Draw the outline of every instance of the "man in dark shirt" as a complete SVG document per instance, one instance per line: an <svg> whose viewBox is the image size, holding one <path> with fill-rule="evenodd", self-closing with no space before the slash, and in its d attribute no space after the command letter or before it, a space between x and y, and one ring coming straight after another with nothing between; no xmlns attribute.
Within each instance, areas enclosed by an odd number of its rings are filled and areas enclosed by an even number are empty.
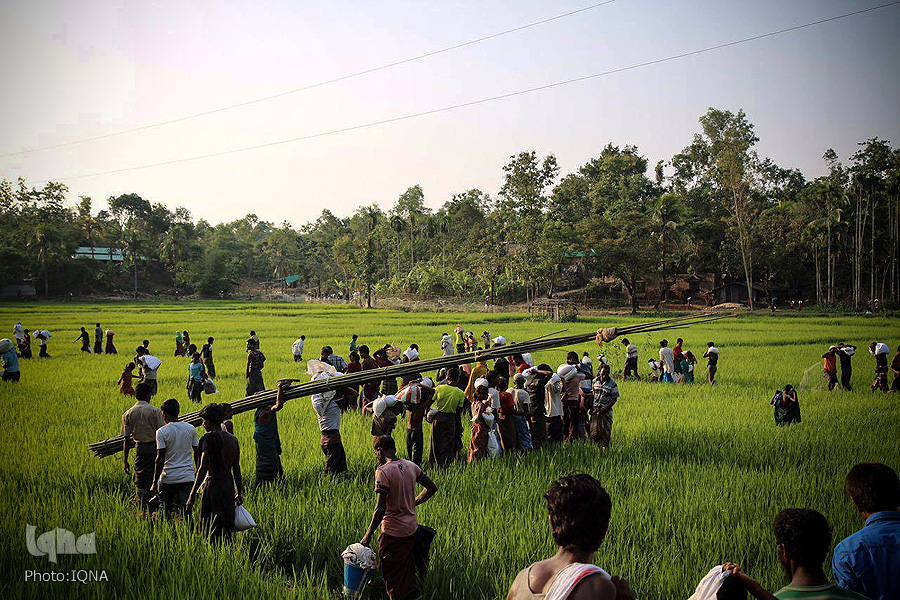
<svg viewBox="0 0 900 600"><path fill-rule="evenodd" d="M837 355L840 360L840 379L842 388L847 391L852 391L851 384L852 368L851 359L856 350L856 346L840 343Z"/></svg>
<svg viewBox="0 0 900 600"><path fill-rule="evenodd" d="M202 346L201 353L201 359L206 368L207 373L210 378L216 378L216 373L213 358L213 347L214 337L208 337L207 343Z"/></svg>

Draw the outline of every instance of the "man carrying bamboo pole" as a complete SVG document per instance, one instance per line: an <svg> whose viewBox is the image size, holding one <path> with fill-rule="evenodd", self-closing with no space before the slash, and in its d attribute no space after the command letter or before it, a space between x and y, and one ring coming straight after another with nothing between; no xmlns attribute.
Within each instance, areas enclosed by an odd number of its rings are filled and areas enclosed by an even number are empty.
<svg viewBox="0 0 900 600"><path fill-rule="evenodd" d="M124 438L123 445L124 459L124 470L126 474L131 474L129 459L130 448L136 447L136 454L133 477L137 499L143 509L147 509L154 481L154 474L157 452L156 431L165 424L162 413L159 408L150 405L151 387L145 382L141 382L135 388L136 403L122 415L121 434Z"/></svg>
<svg viewBox="0 0 900 600"><path fill-rule="evenodd" d="M462 430L461 421L461 415L465 399L464 392L457 387L460 374L458 367L450 367L447 371L447 383L436 386L433 407L437 412L432 421L431 441L429 455L429 464L441 467L449 466L453 462L462 446L461 439Z"/></svg>

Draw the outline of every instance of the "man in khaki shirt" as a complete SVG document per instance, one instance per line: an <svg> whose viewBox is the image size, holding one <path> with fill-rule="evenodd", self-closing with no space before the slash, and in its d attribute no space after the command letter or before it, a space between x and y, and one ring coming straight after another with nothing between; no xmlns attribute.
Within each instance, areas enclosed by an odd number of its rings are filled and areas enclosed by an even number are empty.
<svg viewBox="0 0 900 600"><path fill-rule="evenodd" d="M142 508L147 509L153 483L156 453L156 430L165 425L161 410L149 403L152 390L148 383L140 382L135 389L136 403L122 415L121 433L124 437L123 447L124 455L124 472L130 475L129 454L131 446L136 447L136 454L133 478L137 498Z"/></svg>

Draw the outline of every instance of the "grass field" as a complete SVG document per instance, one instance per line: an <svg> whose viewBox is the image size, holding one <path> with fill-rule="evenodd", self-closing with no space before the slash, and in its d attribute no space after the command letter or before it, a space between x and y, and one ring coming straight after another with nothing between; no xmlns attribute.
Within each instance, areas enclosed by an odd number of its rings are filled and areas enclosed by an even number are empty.
<svg viewBox="0 0 900 600"><path fill-rule="evenodd" d="M173 304L52 304L0 305L1 336L10 336L15 322L51 330L50 359L22 361L22 383L0 386L0 495L2 547L1 598L60 598L337 597L342 578L340 551L363 536L374 504L374 463L368 421L356 414L346 415L341 427L351 472L336 483L323 477L316 419L307 399L290 402L279 417L286 481L283 487L245 494L245 503L260 525L224 548L213 548L183 528L142 519L132 502L133 486L122 470L121 455L98 461L86 450L89 443L117 434L121 415L133 402L118 395L116 380L141 338L151 339L151 352L163 359L158 402L173 395L190 412L184 388L188 362L173 357L175 330L188 329L194 342L215 335L219 394L204 399L221 402L243 396L244 341L250 329L258 331L267 360L264 376L270 388L278 377L300 375L302 367L292 361L290 345L301 333L307 334L305 358L314 358L325 343L344 356L352 332L370 345L419 343L425 358L437 355L440 335L457 324L520 341L568 327L570 333L642 320L628 317L589 318L565 325L524 320L521 314L451 314L372 311L336 306L188 302ZM841 487L847 470L859 461L880 461L900 469L900 397L869 393L874 361L864 347L875 338L896 348L900 335L897 319L766 314L699 326L664 334L687 339L686 347L700 353L710 338L720 347L719 385L668 386L621 381L611 449L604 453L586 442L431 473L440 488L437 497L419 509L419 521L438 529L425 596L432 598L502 598L519 569L554 552L541 495L552 480L571 470L587 471L602 480L613 498L612 524L595 562L630 581L640 599L684 599L711 566L732 559L774 591L782 583L771 534L771 520L781 507L813 507L832 523L836 541L862 525ZM96 531L97 555L61 556L56 566L26 552L25 524L37 525L38 534L58 526L79 534ZM840 341L857 344L852 393L823 391L819 365L826 345ZM803 424L776 429L768 401L774 389L790 382L799 387ZM91 332L96 321L115 330L120 356L82 355L73 340L82 324ZM109 580L84 584L25 582L27 571L103 570ZM235 417L246 484L251 484L255 458L250 415ZM661 334L637 337L643 369ZM555 366L564 360L566 348L538 353L535 358ZM615 370L625 363L620 345L606 349ZM380 579L376 579L367 597L384 598ZM403 422L394 433L403 451ZM596 352L596 343L569 349Z"/></svg>

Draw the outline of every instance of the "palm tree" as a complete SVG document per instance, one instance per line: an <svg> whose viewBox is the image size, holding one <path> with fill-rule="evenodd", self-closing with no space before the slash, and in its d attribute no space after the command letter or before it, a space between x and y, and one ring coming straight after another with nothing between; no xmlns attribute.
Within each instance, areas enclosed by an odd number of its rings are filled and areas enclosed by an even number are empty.
<svg viewBox="0 0 900 600"><path fill-rule="evenodd" d="M122 232L122 241L133 267L134 281L134 297L136 298L138 294L138 253L143 243L141 232L133 221L129 220Z"/></svg>
<svg viewBox="0 0 900 600"><path fill-rule="evenodd" d="M393 215L390 220L391 229L396 233L396 243L397 269L396 273L399 278L400 272L400 252L399 252L401 236L403 231L406 227L406 222L398 215Z"/></svg>

